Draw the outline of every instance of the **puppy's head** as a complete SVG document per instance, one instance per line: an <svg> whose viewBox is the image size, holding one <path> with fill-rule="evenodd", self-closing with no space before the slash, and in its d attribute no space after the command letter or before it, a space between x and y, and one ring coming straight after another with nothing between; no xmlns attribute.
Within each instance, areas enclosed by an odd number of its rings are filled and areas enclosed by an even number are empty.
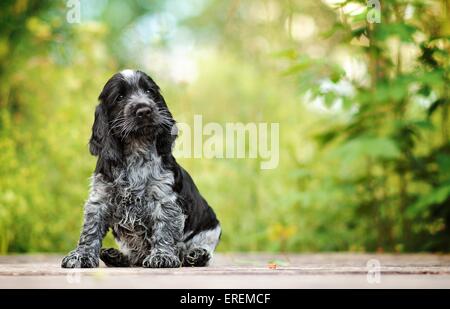
<svg viewBox="0 0 450 309"><path fill-rule="evenodd" d="M89 144L91 153L107 160L117 161L121 160L123 143L132 139L140 139L155 140L159 155L170 153L172 144L176 136L173 133L175 123L157 84L146 74L140 71L124 70L114 75L108 80L99 96L99 104L96 109L91 138Z"/></svg>

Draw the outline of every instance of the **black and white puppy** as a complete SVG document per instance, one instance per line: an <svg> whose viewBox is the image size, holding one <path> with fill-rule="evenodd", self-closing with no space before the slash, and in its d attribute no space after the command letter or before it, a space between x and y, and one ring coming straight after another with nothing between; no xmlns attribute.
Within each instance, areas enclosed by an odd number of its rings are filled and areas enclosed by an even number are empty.
<svg viewBox="0 0 450 309"><path fill-rule="evenodd" d="M89 144L91 153L99 158L92 179L92 187L84 209L84 222L77 248L69 253L62 261L62 268L85 268L98 267L100 258L106 265L121 267L132 266L155 267L206 266L210 260L221 235L221 228L214 212L199 192L191 177L176 161L172 154L172 146L177 135L174 121L157 84L146 74L140 71L124 70L114 75L105 85L99 97L99 104L96 108L92 134ZM120 249L102 249L102 240L110 227Z"/></svg>

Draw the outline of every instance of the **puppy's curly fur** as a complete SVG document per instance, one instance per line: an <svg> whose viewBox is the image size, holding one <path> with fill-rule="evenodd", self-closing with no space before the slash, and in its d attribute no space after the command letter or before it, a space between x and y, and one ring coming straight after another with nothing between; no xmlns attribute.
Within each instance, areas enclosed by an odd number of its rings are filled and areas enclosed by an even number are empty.
<svg viewBox="0 0 450 309"><path fill-rule="evenodd" d="M156 83L146 74L140 71L125 70L114 75L105 85L99 97L99 104L96 109L90 144L90 152L98 158L89 196L84 209L84 222L77 248L69 253L62 261L62 268L83 268L98 267L100 258L106 265L118 267L139 266L157 268L163 267L202 266L208 265L221 234L220 224L210 206L200 194L191 177L176 161L172 154L172 146L176 137L175 122ZM102 240L110 228L121 249L101 249Z"/></svg>

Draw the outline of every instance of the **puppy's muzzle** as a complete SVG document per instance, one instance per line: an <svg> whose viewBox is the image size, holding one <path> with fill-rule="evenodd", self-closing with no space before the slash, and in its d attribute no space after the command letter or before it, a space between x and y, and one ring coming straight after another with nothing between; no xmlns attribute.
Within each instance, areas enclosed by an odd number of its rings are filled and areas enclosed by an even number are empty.
<svg viewBox="0 0 450 309"><path fill-rule="evenodd" d="M152 113L153 113L152 108L147 106L148 107L142 107L137 109L136 114L136 115L139 119L143 119L151 117Z"/></svg>
<svg viewBox="0 0 450 309"><path fill-rule="evenodd" d="M134 103L133 110L132 108L131 114L136 120L139 125L146 125L150 124L155 123L157 119L156 106L153 104L145 102L137 102L139 103Z"/></svg>

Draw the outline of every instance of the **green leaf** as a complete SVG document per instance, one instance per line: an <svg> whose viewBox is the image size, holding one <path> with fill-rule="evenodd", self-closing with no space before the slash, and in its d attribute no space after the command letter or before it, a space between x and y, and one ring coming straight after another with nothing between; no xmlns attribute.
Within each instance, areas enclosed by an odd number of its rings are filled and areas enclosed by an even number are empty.
<svg viewBox="0 0 450 309"><path fill-rule="evenodd" d="M447 100L445 98L442 98L435 100L430 106L427 111L427 114L429 118L439 107L444 105L447 104Z"/></svg>
<svg viewBox="0 0 450 309"><path fill-rule="evenodd" d="M336 95L332 92L328 92L324 94L323 95L325 105L329 108L332 107L332 106L336 100Z"/></svg>
<svg viewBox="0 0 450 309"><path fill-rule="evenodd" d="M443 203L450 195L450 184L445 184L434 189L430 192L420 197L417 202L412 205L407 211L407 215L410 217L414 217L421 213L424 213L426 209L430 206Z"/></svg>
<svg viewBox="0 0 450 309"><path fill-rule="evenodd" d="M439 168L439 169L442 174L446 173L450 173L450 155L441 153L437 155L437 161Z"/></svg>
<svg viewBox="0 0 450 309"><path fill-rule="evenodd" d="M428 97L430 95L431 91L431 87L428 85L424 85L416 92L419 94L425 97Z"/></svg>
<svg viewBox="0 0 450 309"><path fill-rule="evenodd" d="M276 52L271 55L277 58L283 58L291 60L294 60L298 58L298 54L297 50L293 49L288 49L277 52Z"/></svg>
<svg viewBox="0 0 450 309"><path fill-rule="evenodd" d="M286 75L285 76L297 74L305 70L311 66L311 63L304 61L305 62L298 63L290 67L281 74L284 75Z"/></svg>
<svg viewBox="0 0 450 309"><path fill-rule="evenodd" d="M359 27L361 28L357 28L353 30L352 29L351 35L352 33L352 37L359 38L363 35L366 34L367 28L365 27Z"/></svg>
<svg viewBox="0 0 450 309"><path fill-rule="evenodd" d="M321 133L320 133L315 136L316 140L322 145L329 143L334 140L339 136L339 132L341 128L334 128Z"/></svg>
<svg viewBox="0 0 450 309"><path fill-rule="evenodd" d="M398 147L392 139L384 137L360 137L348 141L340 146L334 150L334 154L338 156L343 158L355 160L364 157L377 158L392 159L397 158L400 154Z"/></svg>
<svg viewBox="0 0 450 309"><path fill-rule="evenodd" d="M378 28L376 28L375 37L377 40L384 41L391 37L395 37L399 38L403 42L413 42L413 36L418 29L414 26L408 24L402 23L394 23L392 24L380 24Z"/></svg>

